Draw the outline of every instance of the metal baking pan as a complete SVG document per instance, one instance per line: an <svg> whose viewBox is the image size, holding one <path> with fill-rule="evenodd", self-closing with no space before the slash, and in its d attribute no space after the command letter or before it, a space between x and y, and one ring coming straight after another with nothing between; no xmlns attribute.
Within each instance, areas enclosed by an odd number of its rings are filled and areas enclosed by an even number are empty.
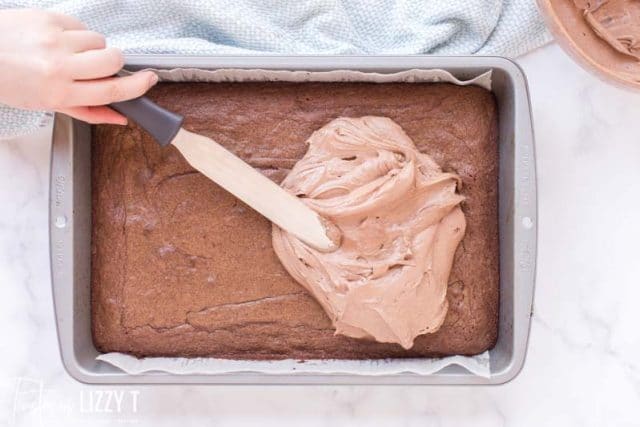
<svg viewBox="0 0 640 427"><path fill-rule="evenodd" d="M50 191L50 242L52 283L59 342L63 364L70 375L81 382L108 384L139 383L284 384L501 384L513 379L523 367L527 347L534 290L537 234L537 203L534 141L527 84L523 71L513 61L498 57L463 56L457 57L415 56L234 56L208 57L163 55L131 55L126 58L127 68L132 70L144 68L197 68L206 69L233 68L323 71L349 69L370 72L390 73L411 69L445 69L462 80L492 69L492 89L497 99L499 115L499 163L500 303L498 343L491 351L491 377L482 378L454 365L433 374L357 375L296 374L268 375L256 373L242 373L207 375L175 375L158 372L130 375L106 363L94 360L98 354L92 340L90 322L91 202L90 125L56 114L52 147Z"/></svg>

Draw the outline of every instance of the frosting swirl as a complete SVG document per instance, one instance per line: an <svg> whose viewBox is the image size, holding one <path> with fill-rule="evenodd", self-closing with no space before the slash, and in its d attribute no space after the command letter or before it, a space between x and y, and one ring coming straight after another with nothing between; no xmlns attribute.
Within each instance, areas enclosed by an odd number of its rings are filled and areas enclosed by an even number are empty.
<svg viewBox="0 0 640 427"><path fill-rule="evenodd" d="M282 183L283 187L299 197L313 209L338 227L343 236L338 250L328 253L317 251L274 225L272 236L274 249L287 271L318 300L332 321L337 333L352 337L374 339L380 342L398 343L407 349L411 347L416 336L437 331L443 323L448 307L446 296L448 279L456 249L465 232L466 221L459 205L464 198L455 191L460 182L456 174L442 172L440 168L428 155L418 152L413 142L395 122L385 117L364 117L360 118L337 118L311 135L307 154L296 164Z"/></svg>
<svg viewBox="0 0 640 427"><path fill-rule="evenodd" d="M619 52L640 59L640 3L636 0L574 0L574 4L583 11L585 19L596 34L604 40L612 47Z"/></svg>

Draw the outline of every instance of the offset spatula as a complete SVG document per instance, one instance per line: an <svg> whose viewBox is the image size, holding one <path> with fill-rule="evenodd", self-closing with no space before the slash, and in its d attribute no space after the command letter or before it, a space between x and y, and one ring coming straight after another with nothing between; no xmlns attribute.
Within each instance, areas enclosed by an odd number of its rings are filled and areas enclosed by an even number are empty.
<svg viewBox="0 0 640 427"><path fill-rule="evenodd" d="M280 227L296 236L306 243L322 251L330 251L336 248L336 242L327 236L328 224L317 214L296 197L286 191L229 151L211 139L182 129L183 117L162 108L146 97L141 97L132 100L111 104L110 107L132 120L144 129L162 146L173 145L180 151L190 165Z"/></svg>

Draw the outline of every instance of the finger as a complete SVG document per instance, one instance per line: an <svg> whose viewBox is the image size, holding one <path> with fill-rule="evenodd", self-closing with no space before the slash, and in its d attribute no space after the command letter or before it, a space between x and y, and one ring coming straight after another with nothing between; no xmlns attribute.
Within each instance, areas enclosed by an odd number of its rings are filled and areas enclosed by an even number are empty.
<svg viewBox="0 0 640 427"><path fill-rule="evenodd" d="M110 108L105 106L89 106L87 107L72 107L59 110L61 112L75 118L91 124L108 124L127 125L127 118Z"/></svg>
<svg viewBox="0 0 640 427"><path fill-rule="evenodd" d="M87 29L86 25L76 18L72 16L59 13L55 12L48 12L49 19L54 23L60 26L65 30L85 30Z"/></svg>
<svg viewBox="0 0 640 427"><path fill-rule="evenodd" d="M60 37L61 37L63 44L68 47L70 51L75 53L98 49L104 49L106 45L105 38L102 34L94 31L84 30L70 30L68 31L63 31Z"/></svg>
<svg viewBox="0 0 640 427"><path fill-rule="evenodd" d="M104 49L94 50L90 50L72 55L68 60L66 64L69 68L70 75L73 79L82 80L97 79L112 76L118 72L124 64L124 60L121 51L116 48L110 47Z"/></svg>
<svg viewBox="0 0 640 427"><path fill-rule="evenodd" d="M76 81L71 84L71 89L68 98L68 105L75 106L85 106L106 105L115 102L131 99L141 96L159 80L156 74L150 71L140 72L124 77L115 77L89 81Z"/></svg>

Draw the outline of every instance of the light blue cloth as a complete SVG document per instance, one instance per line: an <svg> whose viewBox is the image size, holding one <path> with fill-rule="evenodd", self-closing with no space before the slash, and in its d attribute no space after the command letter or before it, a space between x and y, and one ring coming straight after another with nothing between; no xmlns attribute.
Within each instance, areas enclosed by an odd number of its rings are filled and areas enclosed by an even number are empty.
<svg viewBox="0 0 640 427"><path fill-rule="evenodd" d="M195 55L280 53L321 54L471 54L517 56L545 43L549 38L533 0L353 0L349 1L329 0L288 1L234 0L204 1L187 0L127 1L72 0L14 1L0 0L1 7L40 7L76 16L94 30L105 34L109 45L117 46L130 53L171 53ZM41 115L31 113L17 115L15 110L0 107L0 137L26 132L40 122Z"/></svg>

